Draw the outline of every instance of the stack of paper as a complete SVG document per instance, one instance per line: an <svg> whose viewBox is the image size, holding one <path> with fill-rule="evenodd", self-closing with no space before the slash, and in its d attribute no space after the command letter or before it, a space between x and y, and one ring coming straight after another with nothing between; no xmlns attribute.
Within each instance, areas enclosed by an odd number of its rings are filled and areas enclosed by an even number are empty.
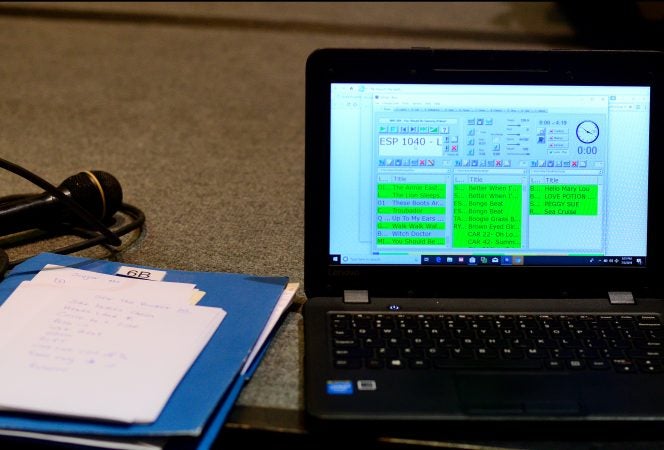
<svg viewBox="0 0 664 450"><path fill-rule="evenodd" d="M3 363L0 372L0 435L92 446L133 449L161 447L174 439L186 440L188 448L207 449L212 445L243 386L255 370L276 323L292 300L298 284L287 284L287 277L266 277L244 274L176 271L126 265L114 262L43 253L17 266L0 284L0 353Z"/></svg>
<svg viewBox="0 0 664 450"><path fill-rule="evenodd" d="M4 363L0 375L0 408L20 411L61 415L135 423L150 423L155 421L175 388L221 322L226 313L220 308L190 305L196 287L190 283L152 282L95 273L78 269L50 265L44 268L30 281L23 281L0 308L0 354Z"/></svg>

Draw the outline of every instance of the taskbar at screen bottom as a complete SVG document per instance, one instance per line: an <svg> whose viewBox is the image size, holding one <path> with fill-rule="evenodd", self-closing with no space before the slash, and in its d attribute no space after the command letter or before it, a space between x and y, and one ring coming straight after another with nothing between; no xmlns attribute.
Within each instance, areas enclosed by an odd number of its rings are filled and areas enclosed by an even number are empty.
<svg viewBox="0 0 664 450"><path fill-rule="evenodd" d="M333 254L328 257L331 265L341 265L345 264L366 265L400 264L413 265L453 265L476 266L587 266L627 266L646 267L646 256L564 255L476 255L470 254L464 255L456 254L450 255L438 254L411 256L404 260L395 260L389 261L382 258L378 255L364 258L343 256L338 254Z"/></svg>
<svg viewBox="0 0 664 450"><path fill-rule="evenodd" d="M549 255L421 255L421 265L468 265L489 266L493 265L508 266L645 266L645 257L641 256L571 256Z"/></svg>

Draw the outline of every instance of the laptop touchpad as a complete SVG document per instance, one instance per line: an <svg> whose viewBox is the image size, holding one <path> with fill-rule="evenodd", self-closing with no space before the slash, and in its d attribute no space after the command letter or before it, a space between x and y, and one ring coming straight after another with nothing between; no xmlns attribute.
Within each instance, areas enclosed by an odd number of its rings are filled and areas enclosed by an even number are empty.
<svg viewBox="0 0 664 450"><path fill-rule="evenodd" d="M456 383L461 406L465 414L473 415L533 415L537 416L582 415L583 409L580 399L580 394L574 385L573 379L563 374L542 374L534 376L498 373L489 374L463 373L456 374Z"/></svg>

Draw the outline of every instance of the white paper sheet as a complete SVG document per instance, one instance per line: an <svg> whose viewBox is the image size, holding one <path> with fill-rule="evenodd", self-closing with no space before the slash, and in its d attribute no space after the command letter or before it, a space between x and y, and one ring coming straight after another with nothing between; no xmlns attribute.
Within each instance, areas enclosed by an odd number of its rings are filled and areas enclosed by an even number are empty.
<svg viewBox="0 0 664 450"><path fill-rule="evenodd" d="M279 299L262 332L249 355L242 368L241 374L245 374L262 348L264 343L271 333L284 312L290 305L299 286L299 283L288 283Z"/></svg>
<svg viewBox="0 0 664 450"><path fill-rule="evenodd" d="M196 296L197 291L194 284L174 282L148 282L144 280L100 273L74 268L48 264L31 279L33 283L46 284L63 287L76 287L92 289L103 289L107 292L116 293L130 291L134 293L153 296L167 293L165 298L191 305L191 298ZM184 300L180 300L181 293L186 293Z"/></svg>
<svg viewBox="0 0 664 450"><path fill-rule="evenodd" d="M186 293L170 296L160 289L159 295L151 295L143 289L97 290L86 288L56 288L41 281L22 283L0 309L0 353L3 363L0 372L0 408L110 420L131 423L148 423L155 420L175 388L225 316L225 311L217 308L188 305ZM160 284L156 282L136 281L145 284Z"/></svg>

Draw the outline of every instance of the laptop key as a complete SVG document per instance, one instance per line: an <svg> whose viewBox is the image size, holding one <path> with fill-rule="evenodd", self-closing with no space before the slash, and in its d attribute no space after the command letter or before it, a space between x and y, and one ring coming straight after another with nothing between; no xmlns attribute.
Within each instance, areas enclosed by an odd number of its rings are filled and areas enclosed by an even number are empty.
<svg viewBox="0 0 664 450"><path fill-rule="evenodd" d="M349 338L353 337L353 332L349 329L336 329L332 331L332 335L335 337L340 338Z"/></svg>
<svg viewBox="0 0 664 450"><path fill-rule="evenodd" d="M627 359L613 359L612 362L614 367L617 372L622 373L632 373L636 372L636 367L632 361Z"/></svg>
<svg viewBox="0 0 664 450"><path fill-rule="evenodd" d="M389 347L400 348L405 348L410 346L410 342L407 338L402 338L392 337L387 339L387 344Z"/></svg>
<svg viewBox="0 0 664 450"><path fill-rule="evenodd" d="M577 348L576 353L579 358L599 358L600 353L597 349L591 348L581 348L583 349L578 349Z"/></svg>
<svg viewBox="0 0 664 450"><path fill-rule="evenodd" d="M563 361L559 360L548 360L550 361L546 361L545 366L547 369L556 370L561 370L565 367Z"/></svg>
<svg viewBox="0 0 664 450"><path fill-rule="evenodd" d="M364 346L368 348L373 348L382 347L386 344L384 339L379 339L371 337L368 337L363 340Z"/></svg>
<svg viewBox="0 0 664 450"><path fill-rule="evenodd" d="M333 353L334 357L344 359L351 358L368 357L372 355L373 353L371 349L363 348L357 348L351 347L349 348L340 348L334 349Z"/></svg>
<svg viewBox="0 0 664 450"><path fill-rule="evenodd" d="M634 340L634 343L635 347L645 349L657 349L662 348L662 342L658 341L641 339L636 339L638 340Z"/></svg>
<svg viewBox="0 0 664 450"><path fill-rule="evenodd" d="M537 359L548 358L549 354L546 350L535 347L536 348L530 348L526 350L526 354L528 358Z"/></svg>
<svg viewBox="0 0 664 450"><path fill-rule="evenodd" d="M361 360L359 359L352 358L350 359L335 359L334 362L334 367L336 368L347 369L359 369L361 366Z"/></svg>
<svg viewBox="0 0 664 450"><path fill-rule="evenodd" d="M610 365L606 360L598 359L592 359L587 361L587 367L594 370L605 370L610 369Z"/></svg>
<svg viewBox="0 0 664 450"><path fill-rule="evenodd" d="M640 371L646 373L659 373L664 371L664 367L661 360L638 360L637 365Z"/></svg>
<svg viewBox="0 0 664 450"><path fill-rule="evenodd" d="M609 358L621 358L625 356L625 352L623 350L619 349L601 349L600 352L604 357Z"/></svg>
<svg viewBox="0 0 664 450"><path fill-rule="evenodd" d="M334 339L332 344L336 347L355 347L359 346L359 341L356 339Z"/></svg>
<svg viewBox="0 0 664 450"><path fill-rule="evenodd" d="M423 358L424 356L424 350L420 348L414 348L408 347L402 349L401 352L402 357L407 358Z"/></svg>
<svg viewBox="0 0 664 450"><path fill-rule="evenodd" d="M427 369L431 367L431 363L427 360L425 359L410 359L408 365L411 369Z"/></svg>
<svg viewBox="0 0 664 450"><path fill-rule="evenodd" d="M376 350L376 354L378 357L391 358L396 358L399 356L399 352L397 348L380 348Z"/></svg>
<svg viewBox="0 0 664 450"><path fill-rule="evenodd" d="M472 349L468 348L458 347L456 347L451 350L452 357L456 359L470 359L474 358L475 355Z"/></svg>
<svg viewBox="0 0 664 450"><path fill-rule="evenodd" d="M372 369L380 369L384 368L384 362L382 359L378 358L368 358L365 362L367 368Z"/></svg>
<svg viewBox="0 0 664 450"><path fill-rule="evenodd" d="M498 358L499 354L497 350L489 348L485 348L484 347L476 349L476 351L478 358L487 359L491 359Z"/></svg>
<svg viewBox="0 0 664 450"><path fill-rule="evenodd" d="M500 352L503 358L510 359L510 360L519 359L523 359L525 355L523 350L522 349L512 348L503 348Z"/></svg>
<svg viewBox="0 0 664 450"><path fill-rule="evenodd" d="M641 359L660 358L664 356L664 351L656 350L651 350L636 349L632 350L629 350L626 352L628 357L636 359L639 358Z"/></svg>
<svg viewBox="0 0 664 450"><path fill-rule="evenodd" d="M569 349L552 349L551 352L553 357L557 358L558 359L569 359L574 358L574 354L573 350Z"/></svg>
<svg viewBox="0 0 664 450"><path fill-rule="evenodd" d="M417 337L412 339L413 346L420 348L429 347L433 346L433 340L429 339L421 338Z"/></svg>
<svg viewBox="0 0 664 450"><path fill-rule="evenodd" d="M491 359L471 359L467 360L453 359L446 359L434 358L433 363L434 367L438 369L473 370L489 370L493 369L502 370L533 370L542 368L542 364L540 360L524 359L513 360Z"/></svg>
<svg viewBox="0 0 664 450"><path fill-rule="evenodd" d="M660 321L658 316L649 316L643 315L638 318L637 326L642 329L661 329L662 325Z"/></svg>
<svg viewBox="0 0 664 450"><path fill-rule="evenodd" d="M336 329L342 329L349 328L349 324L348 320L344 318L345 319L332 319L331 323L333 328Z"/></svg>
<svg viewBox="0 0 664 450"><path fill-rule="evenodd" d="M406 363L405 360L397 358L391 358L393 359L388 359L386 362L387 367L393 369L402 369L406 367Z"/></svg>
<svg viewBox="0 0 664 450"><path fill-rule="evenodd" d="M569 369L574 370L580 370L585 368L585 364L583 360L577 359L568 359L570 360L566 360L566 364Z"/></svg>

